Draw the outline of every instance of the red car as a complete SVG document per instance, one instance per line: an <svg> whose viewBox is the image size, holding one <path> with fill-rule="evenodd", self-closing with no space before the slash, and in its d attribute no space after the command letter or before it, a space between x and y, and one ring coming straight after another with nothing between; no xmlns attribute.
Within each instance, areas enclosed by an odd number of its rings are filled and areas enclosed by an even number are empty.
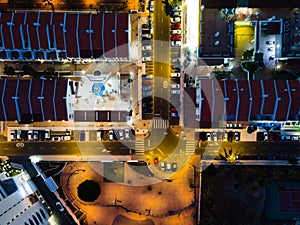
<svg viewBox="0 0 300 225"><path fill-rule="evenodd" d="M171 29L175 29L173 30L177 29L180 29L181 28L181 24L179 23L175 24L171 24Z"/></svg>
<svg viewBox="0 0 300 225"><path fill-rule="evenodd" d="M172 36L172 40L175 41L181 40L182 36L177 34L173 35Z"/></svg>
<svg viewBox="0 0 300 225"><path fill-rule="evenodd" d="M177 112L176 108L175 107L171 107L170 111L173 112Z"/></svg>

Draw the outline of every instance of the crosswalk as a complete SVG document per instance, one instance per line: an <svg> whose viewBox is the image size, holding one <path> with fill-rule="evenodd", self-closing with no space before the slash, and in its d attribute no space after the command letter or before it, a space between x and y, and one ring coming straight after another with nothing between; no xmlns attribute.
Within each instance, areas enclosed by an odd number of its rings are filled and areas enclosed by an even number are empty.
<svg viewBox="0 0 300 225"><path fill-rule="evenodd" d="M145 145L144 140L138 140L140 141L136 141L135 144L135 154L138 155L144 155L145 151L144 146L145 148Z"/></svg>
<svg viewBox="0 0 300 225"><path fill-rule="evenodd" d="M160 118L154 118L152 121L152 128L159 129L168 129L169 127L169 122L168 120L164 120Z"/></svg>
<svg viewBox="0 0 300 225"><path fill-rule="evenodd" d="M195 142L193 141L186 141L186 148L185 153L188 154L195 154Z"/></svg>

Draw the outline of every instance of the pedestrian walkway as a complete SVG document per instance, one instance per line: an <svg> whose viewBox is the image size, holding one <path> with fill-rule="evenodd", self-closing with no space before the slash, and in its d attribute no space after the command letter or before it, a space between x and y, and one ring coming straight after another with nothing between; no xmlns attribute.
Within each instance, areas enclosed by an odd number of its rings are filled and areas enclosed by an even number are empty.
<svg viewBox="0 0 300 225"><path fill-rule="evenodd" d="M157 129L168 129L169 127L169 122L168 120L164 120L160 118L154 118L152 121L152 128Z"/></svg>
<svg viewBox="0 0 300 225"><path fill-rule="evenodd" d="M144 146L145 148L145 145L144 140L138 140L140 141L136 141L135 144L135 154L138 155L144 155L145 151Z"/></svg>
<svg viewBox="0 0 300 225"><path fill-rule="evenodd" d="M195 142L193 141L186 141L186 148L185 153L188 154L192 155L195 154Z"/></svg>

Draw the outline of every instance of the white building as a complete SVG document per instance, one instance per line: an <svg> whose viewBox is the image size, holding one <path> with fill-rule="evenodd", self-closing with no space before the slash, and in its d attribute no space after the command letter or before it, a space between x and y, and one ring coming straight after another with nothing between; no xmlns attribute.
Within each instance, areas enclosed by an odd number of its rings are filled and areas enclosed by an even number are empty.
<svg viewBox="0 0 300 225"><path fill-rule="evenodd" d="M31 180L29 175L22 169L14 169L7 163L1 163L0 166L0 217L1 225L44 225L49 224L48 220L50 216L46 206L39 200L43 200L38 193L37 188Z"/></svg>

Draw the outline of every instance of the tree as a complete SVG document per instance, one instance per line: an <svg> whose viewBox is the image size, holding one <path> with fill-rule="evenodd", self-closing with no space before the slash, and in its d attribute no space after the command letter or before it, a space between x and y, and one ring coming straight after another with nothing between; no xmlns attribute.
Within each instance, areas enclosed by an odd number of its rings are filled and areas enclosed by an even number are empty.
<svg viewBox="0 0 300 225"><path fill-rule="evenodd" d="M22 69L24 73L24 75L30 75L34 77L36 77L38 74L36 70L31 66L27 64L25 64L22 68Z"/></svg>
<svg viewBox="0 0 300 225"><path fill-rule="evenodd" d="M236 152L238 151L233 151L233 149L231 148L227 151L224 147L223 151L224 149L224 153L222 155L220 152L220 155L221 159L225 160L230 163L233 164L234 164L240 155L241 153Z"/></svg>
<svg viewBox="0 0 300 225"><path fill-rule="evenodd" d="M249 50L247 50L245 51L242 56L243 60L248 60L252 58L254 53L254 48L253 48Z"/></svg>
<svg viewBox="0 0 300 225"><path fill-rule="evenodd" d="M7 75L15 75L15 69L11 66L7 66L7 64L4 68L3 73Z"/></svg>
<svg viewBox="0 0 300 225"><path fill-rule="evenodd" d="M46 70L44 70L44 76L47 77L53 77L55 74L55 68L53 66L49 66L49 68L48 66Z"/></svg>

